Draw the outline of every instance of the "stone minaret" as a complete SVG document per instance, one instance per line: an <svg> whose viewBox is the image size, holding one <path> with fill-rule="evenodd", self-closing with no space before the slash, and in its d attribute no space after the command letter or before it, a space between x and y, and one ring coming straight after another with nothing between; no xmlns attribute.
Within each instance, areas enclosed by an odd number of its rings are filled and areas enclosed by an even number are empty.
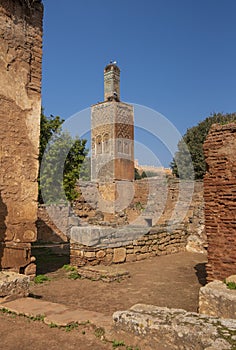
<svg viewBox="0 0 236 350"><path fill-rule="evenodd" d="M92 106L91 117L91 143L92 147L91 164L91 175L92 181L103 182L111 182L123 180L133 181L134 177L134 119L133 106L120 101L120 70L116 63L109 63L104 70L104 101Z"/></svg>

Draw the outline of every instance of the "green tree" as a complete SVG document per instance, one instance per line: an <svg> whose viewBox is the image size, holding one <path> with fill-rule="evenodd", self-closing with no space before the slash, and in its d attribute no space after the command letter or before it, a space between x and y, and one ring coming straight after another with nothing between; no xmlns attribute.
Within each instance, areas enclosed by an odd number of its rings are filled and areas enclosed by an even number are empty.
<svg viewBox="0 0 236 350"><path fill-rule="evenodd" d="M140 174L139 173L138 169L136 167L134 170L134 176L135 180L140 180L142 178Z"/></svg>
<svg viewBox="0 0 236 350"><path fill-rule="evenodd" d="M73 138L68 132L62 130L61 126L64 121L59 117L46 117L42 112L41 119L40 153L39 158L40 163L39 186L39 201L42 202L50 203L63 202L67 200L71 201L77 198L78 194L75 187L79 177L81 165L82 165L88 152L86 148L86 140L77 137Z"/></svg>
<svg viewBox="0 0 236 350"><path fill-rule="evenodd" d="M86 157L84 160L83 164L81 164L80 174L79 178L81 179L79 180L86 181L90 181L91 179L91 159L90 157Z"/></svg>
<svg viewBox="0 0 236 350"><path fill-rule="evenodd" d="M41 111L40 128L40 140L39 155L39 159L40 163L41 163L44 153L49 142L53 135L57 133L60 133L61 127L62 123L63 125L64 120L57 116L50 115L49 117L45 116L43 108Z"/></svg>
<svg viewBox="0 0 236 350"><path fill-rule="evenodd" d="M205 161L203 150L203 145L212 124L218 123L219 124L225 124L236 121L236 113L231 113L223 114L219 113L215 113L204 120L200 122L195 126L187 130L183 137L178 144L178 149L172 162L171 163L172 173L180 178L187 179L191 178L192 174L191 166L193 166L194 174L194 179L202 179L204 175L206 170L206 166Z"/></svg>

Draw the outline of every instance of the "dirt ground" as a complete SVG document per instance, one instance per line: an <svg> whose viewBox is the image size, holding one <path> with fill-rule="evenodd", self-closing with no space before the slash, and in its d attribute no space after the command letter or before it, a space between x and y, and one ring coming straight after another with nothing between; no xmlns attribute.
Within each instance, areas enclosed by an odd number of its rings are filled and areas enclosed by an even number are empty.
<svg viewBox="0 0 236 350"><path fill-rule="evenodd" d="M133 263L125 263L116 267L129 271L130 278L109 283L85 279L69 280L65 270L58 267L66 262L65 257L55 258L38 258L38 269L39 273L45 272L51 280L38 285L32 283L30 293L36 297L45 300L64 304L73 307L79 307L89 310L93 310L111 316L116 310L125 310L137 303L144 303L175 308L182 308L188 311L197 311L199 288L205 284L205 271L206 255L183 252L171 255L158 257ZM34 350L49 349L65 349L92 350L113 349L112 343L104 343L96 337L90 325L82 326L69 332L63 329L51 328L39 321L32 321L23 317L9 315L0 313L0 319L1 325L0 330L1 344L0 348L8 350L13 349L25 350L34 348ZM126 346L120 348L126 350Z"/></svg>

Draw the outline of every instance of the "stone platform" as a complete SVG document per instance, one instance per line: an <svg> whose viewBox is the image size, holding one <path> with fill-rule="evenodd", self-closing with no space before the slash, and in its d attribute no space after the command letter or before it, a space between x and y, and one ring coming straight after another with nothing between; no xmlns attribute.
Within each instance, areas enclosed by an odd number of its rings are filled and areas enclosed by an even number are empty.
<svg viewBox="0 0 236 350"><path fill-rule="evenodd" d="M100 265L98 266L88 266L82 267L78 269L78 272L81 277L90 279L95 280L101 280L104 282L108 282L119 281L130 277L130 273L127 271L123 269L119 268L119 269L115 266L107 266L105 267Z"/></svg>
<svg viewBox="0 0 236 350"><path fill-rule="evenodd" d="M8 302L5 302L0 305L0 309L6 309L9 311L18 315L24 315L30 317L41 317L46 324L54 324L65 327L66 326L73 323L83 324L88 322L97 326L105 328L112 325L111 317L107 317L100 313L86 310L79 308L70 308L62 304L55 303L33 298L27 297Z"/></svg>

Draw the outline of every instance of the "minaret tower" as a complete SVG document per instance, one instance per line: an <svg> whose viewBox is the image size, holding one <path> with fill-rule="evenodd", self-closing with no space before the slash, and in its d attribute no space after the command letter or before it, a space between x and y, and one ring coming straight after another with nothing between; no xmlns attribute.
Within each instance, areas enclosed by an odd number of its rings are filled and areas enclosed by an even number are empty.
<svg viewBox="0 0 236 350"><path fill-rule="evenodd" d="M134 180L134 119L133 106L120 101L120 70L115 61L109 63L104 70L104 101L92 106L91 115L91 143L92 147L91 162L91 175L92 181L103 182L126 181L130 181Z"/></svg>
<svg viewBox="0 0 236 350"><path fill-rule="evenodd" d="M119 68L116 64L111 62L111 63L106 66L104 70L104 101L110 101L114 100L118 102L119 100L120 102L120 70Z"/></svg>

